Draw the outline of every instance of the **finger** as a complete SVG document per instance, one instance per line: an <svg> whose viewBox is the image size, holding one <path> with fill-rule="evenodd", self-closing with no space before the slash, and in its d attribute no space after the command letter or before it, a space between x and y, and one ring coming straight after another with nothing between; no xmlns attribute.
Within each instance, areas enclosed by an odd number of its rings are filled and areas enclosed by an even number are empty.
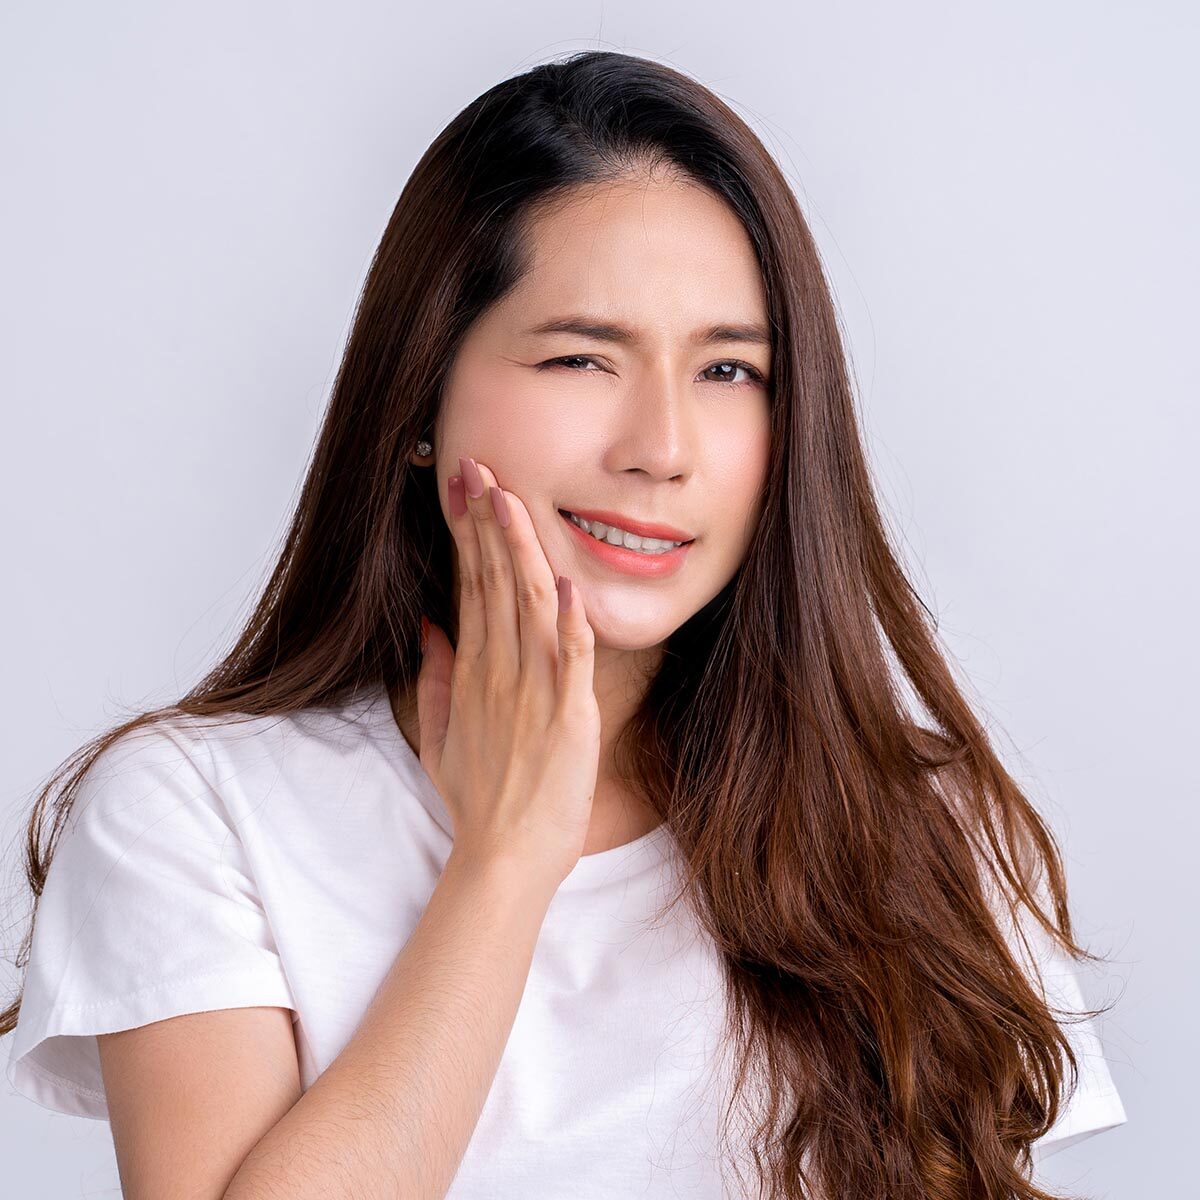
<svg viewBox="0 0 1200 1200"><path fill-rule="evenodd" d="M455 662L472 663L482 655L486 641L486 623L481 572L481 553L474 520L470 513L461 475L452 475L447 481L449 524L457 548L459 584Z"/></svg>
<svg viewBox="0 0 1200 1200"><path fill-rule="evenodd" d="M498 483L489 468L470 458L460 458L468 507L475 524L481 559L479 567L486 624L486 644L483 650L493 667L515 679L519 666L520 653L515 591L515 577L511 554L488 489Z"/></svg>
<svg viewBox="0 0 1200 1200"><path fill-rule="evenodd" d="M531 516L519 496L498 488L497 507L508 514L508 525L501 519L498 523L505 536L514 572L514 590L519 633L519 666L522 678L552 697L555 687L557 651L556 615L557 605L555 576L537 535Z"/></svg>
<svg viewBox="0 0 1200 1200"><path fill-rule="evenodd" d="M594 679L594 632L587 617L582 595L571 579L560 575L558 582L557 632L558 636L557 677L558 702L561 711L573 714L592 713L595 708Z"/></svg>

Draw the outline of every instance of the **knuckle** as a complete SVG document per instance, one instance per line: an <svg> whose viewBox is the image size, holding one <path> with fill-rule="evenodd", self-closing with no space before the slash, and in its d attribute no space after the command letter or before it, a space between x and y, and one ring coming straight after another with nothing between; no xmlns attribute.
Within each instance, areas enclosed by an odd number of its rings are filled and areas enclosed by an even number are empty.
<svg viewBox="0 0 1200 1200"><path fill-rule="evenodd" d="M556 706L550 726L550 732L552 736L559 738L594 732L599 728L599 721L595 714L595 706L590 697L577 696L573 691L561 697Z"/></svg>
<svg viewBox="0 0 1200 1200"><path fill-rule="evenodd" d="M544 610L548 602L548 590L542 585L534 581L524 580L518 580L516 587L516 599L519 612L527 614L534 614Z"/></svg>
<svg viewBox="0 0 1200 1200"><path fill-rule="evenodd" d="M460 586L463 597L469 600L478 599L482 593L482 589L480 575L474 568L460 564Z"/></svg>
<svg viewBox="0 0 1200 1200"><path fill-rule="evenodd" d="M456 656L451 671L451 698L456 704L469 684L472 673L472 664L461 654Z"/></svg>
<svg viewBox="0 0 1200 1200"><path fill-rule="evenodd" d="M494 593L506 589L510 578L510 571L502 559L488 559L483 564L482 568L483 586L486 591Z"/></svg>
<svg viewBox="0 0 1200 1200"><path fill-rule="evenodd" d="M559 656L565 662L574 664L586 658L589 648L583 641L573 638L560 639L559 648Z"/></svg>

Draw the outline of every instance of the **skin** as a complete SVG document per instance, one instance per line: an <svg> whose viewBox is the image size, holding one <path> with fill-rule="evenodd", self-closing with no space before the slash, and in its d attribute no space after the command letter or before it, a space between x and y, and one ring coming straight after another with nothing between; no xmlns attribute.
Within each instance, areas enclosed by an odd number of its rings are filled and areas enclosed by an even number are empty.
<svg viewBox="0 0 1200 1200"><path fill-rule="evenodd" d="M770 346L747 341L698 344L691 335L716 324L768 325L766 300L756 256L742 224L720 198L689 181L645 174L616 182L582 186L530 226L535 266L516 289L474 323L451 366L434 432L434 454L410 460L436 469L442 513L449 522L446 479L459 472L458 455L474 457L525 503L552 571L569 576L583 594L596 641L594 686L602 722L599 768L585 855L619 846L654 829L660 819L630 784L616 777L610 748L657 669L665 639L724 588L741 564L762 509L769 448ZM682 568L667 579L642 579L610 569L578 545L557 509L602 508L672 525L696 537ZM527 329L551 319L579 313L631 327L638 341L622 344L572 333L526 334ZM392 698L397 722L413 750L420 753L415 692ZM560 356L588 356L545 368L537 365ZM763 374L763 383L733 362L747 363ZM458 594L458 554L453 548L454 595Z"/></svg>

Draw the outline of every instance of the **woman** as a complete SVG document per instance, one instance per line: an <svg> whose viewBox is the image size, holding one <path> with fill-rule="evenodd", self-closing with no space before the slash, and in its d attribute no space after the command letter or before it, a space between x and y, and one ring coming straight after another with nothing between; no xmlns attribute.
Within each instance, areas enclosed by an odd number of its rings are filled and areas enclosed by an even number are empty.
<svg viewBox="0 0 1200 1200"><path fill-rule="evenodd" d="M782 174L751 130L719 98L669 67L620 54L585 52L502 82L468 106L436 139L409 179L375 256L285 550L250 621L227 658L175 706L139 715L80 750L41 792L31 820L28 877L39 900L21 1001L7 1011L13 1086L43 1105L111 1121L125 1195L302 1196L528 1196L1047 1197L1031 1180L1034 1155L1125 1120L1069 964L1094 957L1073 941L1061 857L1050 830L1001 764L947 666L931 620L890 549L864 460L835 313L811 235ZM42 811L66 776L45 850Z"/></svg>

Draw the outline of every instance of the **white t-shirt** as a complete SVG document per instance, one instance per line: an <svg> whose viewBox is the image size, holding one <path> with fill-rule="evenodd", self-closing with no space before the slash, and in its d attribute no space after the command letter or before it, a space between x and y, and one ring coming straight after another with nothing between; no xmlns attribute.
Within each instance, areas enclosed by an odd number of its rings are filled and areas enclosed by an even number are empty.
<svg viewBox="0 0 1200 1200"><path fill-rule="evenodd" d="M130 734L108 749L85 778L54 856L38 909L19 1019L11 1045L7 1079L18 1092L55 1111L108 1119L95 1036L197 1011L263 1005L291 1008L305 1090L345 1047L428 902L452 845L452 824L441 797L395 723L384 689L377 687L345 705L230 724L181 718ZM654 924L680 859L666 825L630 843L581 858L554 895L542 925L520 1006L480 1118L448 1195L453 1200L638 1196L650 1200L720 1200L727 1195L715 1143L725 1067L719 964L710 941L681 904ZM1126 1120L1093 1029L1075 1024L1070 1033L1084 1063L1079 1087L1055 1129L1038 1145L1042 1154ZM1059 976L1070 1007L1083 1004L1074 975L1066 965Z"/></svg>

